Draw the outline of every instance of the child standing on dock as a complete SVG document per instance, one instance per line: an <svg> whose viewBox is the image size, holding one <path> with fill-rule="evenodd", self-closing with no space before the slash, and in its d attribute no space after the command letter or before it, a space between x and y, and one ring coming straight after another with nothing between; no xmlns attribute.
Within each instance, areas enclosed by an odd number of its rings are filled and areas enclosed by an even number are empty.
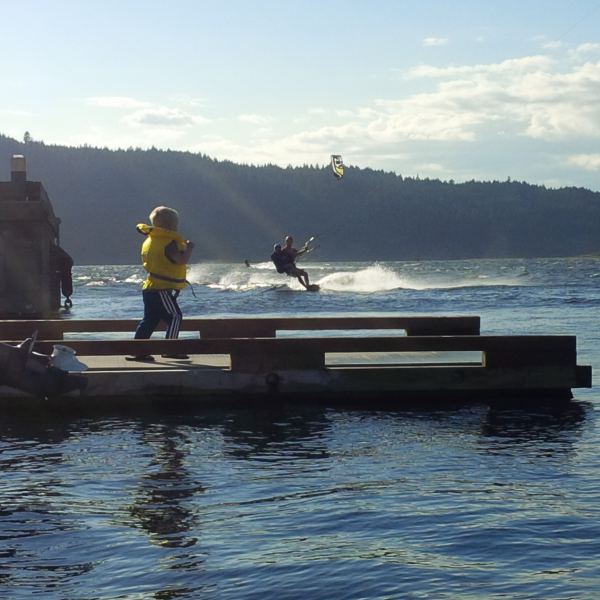
<svg viewBox="0 0 600 600"><path fill-rule="evenodd" d="M187 284L186 276L187 268L194 246L193 242L187 240L177 233L179 218L177 210L164 206L157 206L149 215L151 225L138 224L136 230L147 237L142 244L141 253L143 266L147 273L147 277L142 286L142 292L144 307L144 315L135 332L135 339L149 339L161 320L167 324L166 339L174 339L178 337L182 317L182 313L177 301L180 292ZM150 355L127 356L127 360L150 361L155 359ZM186 354L171 354L162 357L177 359L188 359Z"/></svg>

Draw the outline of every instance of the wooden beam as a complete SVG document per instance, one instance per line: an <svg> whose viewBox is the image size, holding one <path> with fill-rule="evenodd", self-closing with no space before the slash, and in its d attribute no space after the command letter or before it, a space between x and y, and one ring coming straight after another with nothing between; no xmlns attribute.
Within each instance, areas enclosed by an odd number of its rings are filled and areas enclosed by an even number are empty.
<svg viewBox="0 0 600 600"><path fill-rule="evenodd" d="M271 320L257 319L221 319L213 321L205 320L202 321L198 320L194 329L198 329L201 339L230 338L275 337L277 328Z"/></svg>
<svg viewBox="0 0 600 600"><path fill-rule="evenodd" d="M131 371L93 371L86 374L88 385L81 399L76 395L44 402L39 408L46 410L60 402L68 411L87 410L93 406L103 411L112 403L130 409L134 406L142 414L155 407L150 398L163 398L170 408L175 401L184 400L196 408L210 404L220 406L229 399L238 405L248 407L253 398L261 402L281 402L283 398L305 402L310 399L321 404L356 402L365 407L373 407L373 400L384 397L393 406L400 407L405 404L420 405L423 400L437 404L458 399L481 401L499 397L506 398L540 399L545 402L552 398L572 398L570 387L576 387L574 369L537 367L490 369L482 367L431 367L409 366L397 368L328 369L318 372L299 370L278 374L225 372L221 369L187 369ZM23 395L12 406L22 410L33 410L35 399L25 400ZM15 393L0 387L0 404L4 411L7 405L6 399L15 398Z"/></svg>
<svg viewBox="0 0 600 600"><path fill-rule="evenodd" d="M428 336L402 337L365 337L283 338L144 340L69 340L68 344L81 356L91 355L160 354L186 353L191 354L230 354L235 367L251 368L250 364L269 370L277 368L315 368L324 364L325 353L412 352L459 352L478 351L484 353L484 365L488 367L499 367L532 365L555 366L576 366L576 336ZM37 342L35 351L50 354L54 343L62 343L62 340Z"/></svg>
<svg viewBox="0 0 600 600"><path fill-rule="evenodd" d="M364 316L300 317L245 317L223 318L184 318L181 327L182 331L199 331L202 338L249 337L274 337L277 331L304 330L354 330L387 329L404 330L409 335L476 335L480 333L480 316L399 316ZM22 339L31 335L37 330L39 339L61 340L65 333L90 332L133 332L140 320L134 319L65 319L43 320L0 320L0 339Z"/></svg>
<svg viewBox="0 0 600 600"><path fill-rule="evenodd" d="M581 366L577 365L576 368L576 383L571 387L588 388L592 388L592 369L591 365L585 365Z"/></svg>

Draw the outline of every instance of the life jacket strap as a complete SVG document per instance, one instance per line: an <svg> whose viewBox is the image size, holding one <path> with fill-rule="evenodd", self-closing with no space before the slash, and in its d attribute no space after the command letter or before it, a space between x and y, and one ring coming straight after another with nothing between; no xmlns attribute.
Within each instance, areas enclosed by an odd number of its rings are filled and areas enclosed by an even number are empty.
<svg viewBox="0 0 600 600"><path fill-rule="evenodd" d="M172 283L182 284L183 283L188 283L186 279L173 278L168 276L158 274L150 272L149 275L154 278Z"/></svg>

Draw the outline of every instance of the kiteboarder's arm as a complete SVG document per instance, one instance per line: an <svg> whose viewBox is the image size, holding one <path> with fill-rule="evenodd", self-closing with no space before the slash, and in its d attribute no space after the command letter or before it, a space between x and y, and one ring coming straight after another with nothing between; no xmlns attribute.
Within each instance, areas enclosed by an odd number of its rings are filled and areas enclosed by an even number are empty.
<svg viewBox="0 0 600 600"><path fill-rule="evenodd" d="M315 248L310 244L312 244L317 236L312 235L308 240L307 240L299 251L294 249L295 255L296 256L300 256L313 250Z"/></svg>

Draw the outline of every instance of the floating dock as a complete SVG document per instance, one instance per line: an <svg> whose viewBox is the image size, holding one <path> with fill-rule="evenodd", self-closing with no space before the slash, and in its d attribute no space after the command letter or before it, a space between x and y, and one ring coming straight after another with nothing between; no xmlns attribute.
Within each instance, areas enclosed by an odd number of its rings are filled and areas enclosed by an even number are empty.
<svg viewBox="0 0 600 600"><path fill-rule="evenodd" d="M188 318L181 324L188 337L176 340L160 339L160 331L150 340L131 340L138 320L0 320L0 340L13 345L37 332L36 352L50 355L55 344L68 345L88 367L86 390L51 399L68 405L124 403L141 407L152 398L185 401L200 406L230 401L245 402L258 399L277 403L285 399L314 400L325 404L356 403L367 406L381 399L391 406L460 400L529 399L551 400L572 398L572 388L591 387L591 366L577 366L576 336L554 335L480 335L480 318L476 316L395 316ZM31 396L0 384L0 405L8 406ZM125 355L153 354L155 362L127 362ZM189 360L164 359L162 355L189 354Z"/></svg>

